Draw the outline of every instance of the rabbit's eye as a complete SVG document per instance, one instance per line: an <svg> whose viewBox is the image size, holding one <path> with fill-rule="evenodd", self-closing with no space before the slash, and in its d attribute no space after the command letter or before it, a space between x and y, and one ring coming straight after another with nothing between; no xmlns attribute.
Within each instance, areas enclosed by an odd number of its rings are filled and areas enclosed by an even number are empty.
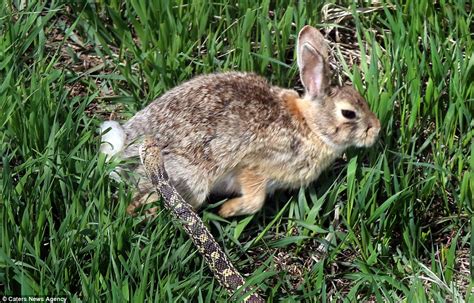
<svg viewBox="0 0 474 303"><path fill-rule="evenodd" d="M342 115L347 119L354 119L356 117L356 113L354 111L350 110L343 110L345 109L341 110Z"/></svg>

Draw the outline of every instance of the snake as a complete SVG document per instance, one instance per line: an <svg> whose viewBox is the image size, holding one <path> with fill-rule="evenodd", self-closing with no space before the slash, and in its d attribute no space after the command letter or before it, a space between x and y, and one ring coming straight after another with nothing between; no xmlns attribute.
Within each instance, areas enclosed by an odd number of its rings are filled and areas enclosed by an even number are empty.
<svg viewBox="0 0 474 303"><path fill-rule="evenodd" d="M209 267L219 284L228 291L231 296L239 290L243 290L243 293L248 294L242 301L252 303L266 302L256 291L244 286L245 280L226 255L202 220L188 203L183 199L175 188L170 182L168 174L165 168L161 152L157 140L151 137L146 137L140 147L139 153L141 162L148 178L156 191L160 193L164 206L174 217L182 228L190 238L196 247L198 251L204 258L206 263Z"/></svg>

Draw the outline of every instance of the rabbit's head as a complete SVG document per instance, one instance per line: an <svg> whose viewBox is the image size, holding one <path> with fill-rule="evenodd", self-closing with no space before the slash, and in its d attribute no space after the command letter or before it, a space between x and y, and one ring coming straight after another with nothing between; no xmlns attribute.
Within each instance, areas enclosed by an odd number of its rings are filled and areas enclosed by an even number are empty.
<svg viewBox="0 0 474 303"><path fill-rule="evenodd" d="M320 136L325 143L338 149L343 149L350 146L367 147L374 144L380 131L380 123L375 114L371 112L365 100L352 86L330 86L330 74L328 62L328 48L321 33L316 29L310 26L304 26L298 35L297 58L301 80L305 88L305 117L311 129Z"/></svg>

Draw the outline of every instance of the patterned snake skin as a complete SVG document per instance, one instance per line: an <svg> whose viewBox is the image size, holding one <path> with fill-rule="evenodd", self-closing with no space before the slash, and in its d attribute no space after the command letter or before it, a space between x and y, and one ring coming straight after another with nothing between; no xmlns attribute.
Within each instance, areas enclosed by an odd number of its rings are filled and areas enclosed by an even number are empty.
<svg viewBox="0 0 474 303"><path fill-rule="evenodd" d="M140 157L146 172L151 182L161 194L165 206L180 222L184 230L188 234L199 251L204 257L211 270L218 281L231 294L244 285L245 280L229 260L202 221L187 202L186 203L173 186L170 185L168 176L164 168L159 147L156 141L151 138L146 138L140 149ZM256 292L244 298L244 302L265 302ZM244 293L250 290L245 288Z"/></svg>

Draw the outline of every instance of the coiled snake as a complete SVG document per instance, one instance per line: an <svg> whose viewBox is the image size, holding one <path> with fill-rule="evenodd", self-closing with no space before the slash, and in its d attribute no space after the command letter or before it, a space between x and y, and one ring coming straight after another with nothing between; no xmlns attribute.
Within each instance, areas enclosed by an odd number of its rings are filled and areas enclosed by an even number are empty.
<svg viewBox="0 0 474 303"><path fill-rule="evenodd" d="M169 183L169 179L162 160L161 153L157 143L154 139L147 137L140 149L140 157L145 171L156 190L161 193L162 199L165 206L180 222L182 227L192 240L200 253L205 259L218 282L228 291L232 294L245 284L245 280L233 265L215 240L200 218L194 211L190 205L182 198L173 186ZM266 302L256 292L252 293L247 287L243 293L251 293L243 300L246 302Z"/></svg>

